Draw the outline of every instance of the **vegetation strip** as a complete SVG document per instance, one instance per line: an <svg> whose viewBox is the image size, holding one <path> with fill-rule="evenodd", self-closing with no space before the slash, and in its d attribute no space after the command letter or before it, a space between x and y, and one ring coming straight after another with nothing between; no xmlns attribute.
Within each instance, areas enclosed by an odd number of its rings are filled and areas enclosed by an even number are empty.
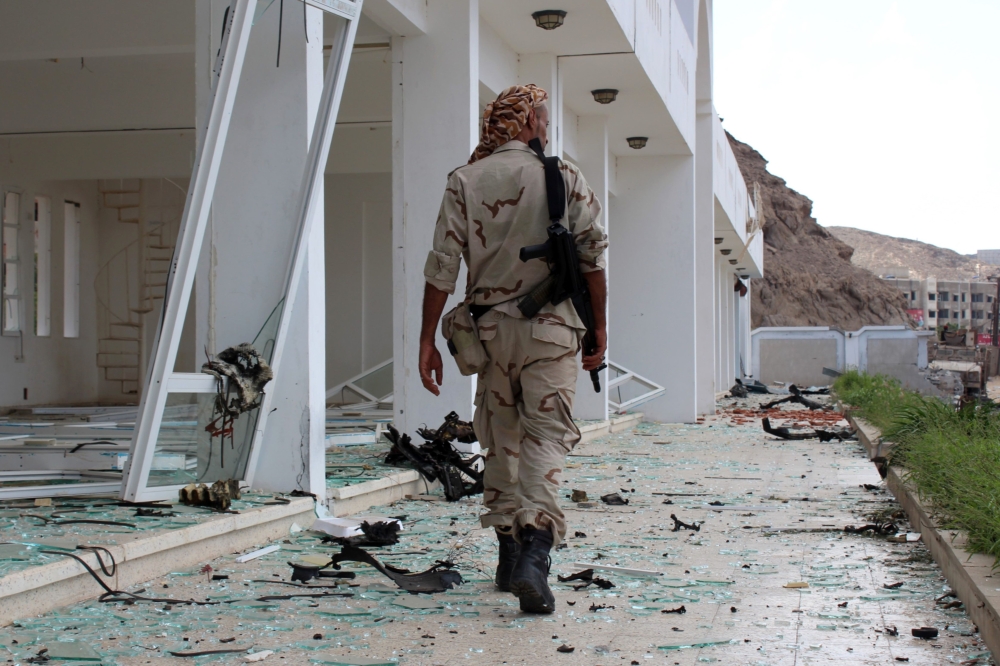
<svg viewBox="0 0 1000 666"><path fill-rule="evenodd" d="M898 381L884 376L871 376L852 371L840 376L834 385L835 393L860 416L880 430L882 439L893 443L888 455L890 464L905 469L904 481L916 490L919 498L933 506L938 528L965 532L968 536L967 551L1000 557L1000 490L1000 411L993 403L970 404L957 409L938 398L927 397L902 388Z"/></svg>

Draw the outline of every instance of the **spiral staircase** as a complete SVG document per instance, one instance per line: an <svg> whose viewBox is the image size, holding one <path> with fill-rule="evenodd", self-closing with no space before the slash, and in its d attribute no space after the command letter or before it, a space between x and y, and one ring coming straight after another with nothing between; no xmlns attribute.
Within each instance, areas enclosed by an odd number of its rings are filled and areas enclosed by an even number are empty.
<svg viewBox="0 0 1000 666"><path fill-rule="evenodd" d="M145 366L147 328L154 326L165 294L168 271L171 263L186 191L168 179L99 180L99 190L102 208L114 210L118 224L135 225L135 238L110 257L99 270L95 279L99 328L97 364L106 380L120 383L122 395L138 395Z"/></svg>

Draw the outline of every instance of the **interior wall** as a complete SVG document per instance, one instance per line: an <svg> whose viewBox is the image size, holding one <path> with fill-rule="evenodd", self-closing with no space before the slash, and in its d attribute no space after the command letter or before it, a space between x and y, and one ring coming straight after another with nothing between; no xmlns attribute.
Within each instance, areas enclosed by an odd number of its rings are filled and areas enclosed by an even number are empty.
<svg viewBox="0 0 1000 666"><path fill-rule="evenodd" d="M326 386L333 386L392 356L392 180L391 173L327 175L325 180L326 256L326 315L327 329Z"/></svg>
<svg viewBox="0 0 1000 666"><path fill-rule="evenodd" d="M18 279L22 289L22 336L0 336L0 408L54 404L92 404L98 400L98 376L95 362L97 349L96 334L94 280L98 264L99 230L97 185L95 181L0 181L0 190L20 192L20 201L18 246L20 261ZM34 325L34 196L45 196L51 199L51 334L47 337L36 337ZM80 203L80 337L69 339L63 337L64 200Z"/></svg>

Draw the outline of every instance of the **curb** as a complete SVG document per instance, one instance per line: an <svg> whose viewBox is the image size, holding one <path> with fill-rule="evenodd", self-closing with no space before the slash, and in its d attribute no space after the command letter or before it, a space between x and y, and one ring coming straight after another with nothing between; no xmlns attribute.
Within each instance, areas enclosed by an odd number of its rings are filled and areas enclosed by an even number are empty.
<svg viewBox="0 0 1000 666"><path fill-rule="evenodd" d="M301 497L285 505L260 507L237 514L222 515L188 527L156 533L117 545L106 545L116 563L116 575L106 582L115 589L126 589L176 570L234 552L256 547L286 536L293 522L308 526L315 517L313 499ZM0 626L5 626L17 620L97 597L103 591L79 563L68 557L50 563L21 570L0 578ZM97 571L98 565L95 554L76 551L77 555Z"/></svg>
<svg viewBox="0 0 1000 666"><path fill-rule="evenodd" d="M986 645L994 655L1000 654L1000 596L1000 576L993 578L993 557L969 552L963 548L966 538L962 532L938 529L932 517L932 509L920 499L915 490L907 485L905 468L889 465L885 479L888 487L907 514L912 526L921 533L921 539L935 561L941 568L952 589L963 603L968 614L976 625ZM858 431L860 441L868 453L870 459L885 456L892 446L892 442L882 442L879 429L848 413L846 417Z"/></svg>

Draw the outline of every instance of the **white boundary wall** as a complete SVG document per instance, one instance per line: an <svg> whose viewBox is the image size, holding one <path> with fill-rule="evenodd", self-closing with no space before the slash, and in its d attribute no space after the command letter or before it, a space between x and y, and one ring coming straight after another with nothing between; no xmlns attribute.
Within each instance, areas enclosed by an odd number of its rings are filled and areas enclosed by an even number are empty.
<svg viewBox="0 0 1000 666"><path fill-rule="evenodd" d="M914 330L904 326L867 326L849 333L833 327L767 327L755 329L751 335L752 377L764 382L780 381L802 385L829 385L833 379L821 373L824 367L841 372L850 369L891 375L899 379L905 384L916 382L920 374L916 371L928 368L927 342L934 332Z"/></svg>

